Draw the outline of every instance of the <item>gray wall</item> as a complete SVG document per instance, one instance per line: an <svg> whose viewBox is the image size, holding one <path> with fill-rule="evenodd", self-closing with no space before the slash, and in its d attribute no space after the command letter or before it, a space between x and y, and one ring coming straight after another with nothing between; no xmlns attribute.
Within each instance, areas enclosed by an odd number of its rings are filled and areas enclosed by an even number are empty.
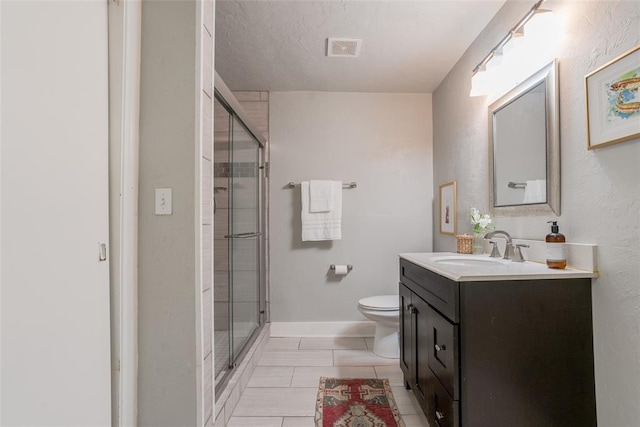
<svg viewBox="0 0 640 427"><path fill-rule="evenodd" d="M562 214L560 218L560 229L571 242L597 243L600 278L593 281L593 308L598 422L604 426L637 426L640 414L637 398L640 393L640 337L638 330L640 323L640 233L639 223L640 199L640 140L635 140L592 151L586 149L586 133L584 79L586 74L640 43L640 3L633 1L609 2L562 2L550 1L543 7L553 9L562 21L565 34L559 45L558 53L560 84L561 176ZM469 207L476 206L486 211L488 207L487 112L488 98L469 98L471 70L524 14L533 2L508 2L468 50L433 95L434 123L434 186L453 180L458 181L458 192L460 232L471 230L468 218ZM497 227L508 231L517 237L543 240L548 231L547 217L496 218ZM450 251L455 249L455 238L438 234L438 223L434 222L434 250Z"/></svg>
<svg viewBox="0 0 640 427"><path fill-rule="evenodd" d="M142 13L141 107L140 118L139 227L139 335L138 422L140 426L163 426L196 425L197 406L196 367L196 252L196 221L195 172L196 62L196 1L144 1ZM173 216L154 216L154 190L158 187L173 187Z"/></svg>
<svg viewBox="0 0 640 427"><path fill-rule="evenodd" d="M275 322L350 321L365 320L356 309L360 297L397 293L398 252L431 251L432 158L431 153L431 94L395 94L296 92L270 92L271 175L270 201L271 289L271 320ZM310 179L327 179L358 182L358 189L343 190L342 240L330 242L301 242L300 187L285 189L286 184ZM354 270L339 281L328 274L329 264L354 264Z"/></svg>

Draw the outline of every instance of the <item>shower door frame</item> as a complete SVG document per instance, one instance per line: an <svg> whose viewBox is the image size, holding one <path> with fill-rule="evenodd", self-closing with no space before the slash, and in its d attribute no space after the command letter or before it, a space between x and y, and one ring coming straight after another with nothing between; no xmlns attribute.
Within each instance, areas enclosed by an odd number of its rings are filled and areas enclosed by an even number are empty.
<svg viewBox="0 0 640 427"><path fill-rule="evenodd" d="M222 376L214 383L216 399L220 396L221 392L226 386L239 363L246 355L267 321L266 297L267 293L266 286L266 206L265 199L266 195L265 180L267 169L265 158L265 150L266 140L262 134L252 125L241 106L230 91L216 73L215 78L214 97L225 109L229 114L229 151L232 152L234 119L239 122L242 126L255 140L258 146L258 172L257 176L258 182L258 224L260 233L258 247L259 254L258 259L258 280L259 292L258 315L258 324L240 351L232 359L233 349L233 299L228 300L229 308L229 363L226 370L222 372ZM229 266L229 288L233 285L231 277L233 272ZM232 216L231 208L229 215L230 221ZM212 328L215 332L215 322ZM231 256L228 263L232 262Z"/></svg>

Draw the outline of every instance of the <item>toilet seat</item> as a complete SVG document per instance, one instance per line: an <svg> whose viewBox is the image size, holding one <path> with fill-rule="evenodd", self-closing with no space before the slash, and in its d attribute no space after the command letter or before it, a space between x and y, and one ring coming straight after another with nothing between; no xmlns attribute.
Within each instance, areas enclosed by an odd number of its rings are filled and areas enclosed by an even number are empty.
<svg viewBox="0 0 640 427"><path fill-rule="evenodd" d="M360 307L368 310L383 311L395 311L399 310L399 299L398 295L382 295L376 296L368 297L360 299L358 303Z"/></svg>

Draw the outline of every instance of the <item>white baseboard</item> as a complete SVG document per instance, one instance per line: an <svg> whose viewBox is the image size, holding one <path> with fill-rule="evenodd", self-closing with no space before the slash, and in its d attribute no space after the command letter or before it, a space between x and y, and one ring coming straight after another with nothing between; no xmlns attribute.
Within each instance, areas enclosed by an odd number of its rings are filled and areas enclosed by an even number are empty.
<svg viewBox="0 0 640 427"><path fill-rule="evenodd" d="M375 322L369 321L347 321L343 322L271 322L271 337L373 337L375 330Z"/></svg>

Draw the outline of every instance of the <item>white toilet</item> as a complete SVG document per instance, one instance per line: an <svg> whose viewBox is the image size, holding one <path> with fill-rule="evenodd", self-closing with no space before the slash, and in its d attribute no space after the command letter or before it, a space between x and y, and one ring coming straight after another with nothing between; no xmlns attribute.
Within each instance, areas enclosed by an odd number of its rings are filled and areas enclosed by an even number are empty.
<svg viewBox="0 0 640 427"><path fill-rule="evenodd" d="M387 358L399 358L399 295L382 295L363 298L358 301L358 310L368 319L376 322L375 334L373 351L376 355Z"/></svg>

